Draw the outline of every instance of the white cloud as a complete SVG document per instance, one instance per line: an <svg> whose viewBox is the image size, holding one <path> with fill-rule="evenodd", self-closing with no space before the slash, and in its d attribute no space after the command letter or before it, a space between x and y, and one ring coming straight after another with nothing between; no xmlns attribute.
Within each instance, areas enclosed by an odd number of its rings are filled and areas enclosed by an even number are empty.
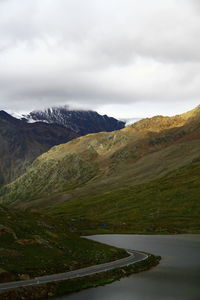
<svg viewBox="0 0 200 300"><path fill-rule="evenodd" d="M69 103L78 106L91 108L117 115L126 117L146 115L151 114L153 107L154 113L170 113L168 106L173 107L171 111L181 110L198 104L200 97L200 77L199 73L200 63L200 8L198 0L140 0L88 0L84 1L78 0L9 0L0 2L0 109L24 110L35 109L45 106L57 105Z"/></svg>

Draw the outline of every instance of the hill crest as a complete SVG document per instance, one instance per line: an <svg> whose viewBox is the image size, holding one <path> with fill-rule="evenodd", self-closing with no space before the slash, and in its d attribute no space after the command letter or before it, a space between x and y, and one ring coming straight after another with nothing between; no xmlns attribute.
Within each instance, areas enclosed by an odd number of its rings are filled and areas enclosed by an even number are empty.
<svg viewBox="0 0 200 300"><path fill-rule="evenodd" d="M53 147L47 152L37 158L29 168L25 174L20 177L14 182L6 187L6 196L3 201L20 201L43 198L48 202L49 197L53 198L57 193L66 194L66 198L71 197L80 190L81 194L88 193L98 192L98 189L108 190L113 189L122 185L133 185L139 182L145 182L164 175L171 171L190 163L199 156L200 146L200 128L198 108L195 113L189 113L181 124L174 121L178 117L163 117L165 121L163 127L159 125L159 129L152 130L153 126L146 127L139 126L139 130L137 130L138 123L118 131L96 133L77 138L65 144ZM153 124L157 124L158 116L150 119ZM174 123L177 127L171 127ZM139 125L143 121L138 121ZM55 196L56 199L60 198Z"/></svg>

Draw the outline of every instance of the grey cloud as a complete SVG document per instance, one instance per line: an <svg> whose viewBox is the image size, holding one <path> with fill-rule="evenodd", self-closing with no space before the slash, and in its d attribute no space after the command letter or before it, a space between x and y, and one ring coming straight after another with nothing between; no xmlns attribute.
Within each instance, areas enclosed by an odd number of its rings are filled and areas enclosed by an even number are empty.
<svg viewBox="0 0 200 300"><path fill-rule="evenodd" d="M33 109L53 105L70 103L82 106L87 106L95 109L108 105L123 104L129 106L133 104L158 102L177 103L197 102L200 97L199 75L200 61L200 42L199 38L200 24L199 0L171 0L167 1L153 0L143 0L139 2L135 0L89 0L85 1L77 0L28 0L8 0L0 2L0 103L1 109Z"/></svg>

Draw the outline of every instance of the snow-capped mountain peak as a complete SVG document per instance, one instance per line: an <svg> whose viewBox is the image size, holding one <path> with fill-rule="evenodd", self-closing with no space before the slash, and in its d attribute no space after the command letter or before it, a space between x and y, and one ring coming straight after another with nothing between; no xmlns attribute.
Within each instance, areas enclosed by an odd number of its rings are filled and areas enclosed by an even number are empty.
<svg viewBox="0 0 200 300"><path fill-rule="evenodd" d="M88 110L73 110L66 106L62 107L54 107L48 108L44 110L39 111L33 111L28 114L22 116L29 122L39 122L56 123L71 129L72 130L81 135L103 131L111 131L120 129L125 127L125 122L116 119L103 114L103 116L94 111Z"/></svg>

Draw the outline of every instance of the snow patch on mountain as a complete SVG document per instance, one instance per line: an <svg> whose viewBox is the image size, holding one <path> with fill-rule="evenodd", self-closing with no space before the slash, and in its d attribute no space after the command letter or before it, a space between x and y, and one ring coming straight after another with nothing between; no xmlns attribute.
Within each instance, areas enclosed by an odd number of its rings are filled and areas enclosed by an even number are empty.
<svg viewBox="0 0 200 300"><path fill-rule="evenodd" d="M24 116L29 122L39 122L56 123L71 129L72 130L81 135L103 131L111 131L121 129L125 127L125 122L117 120L117 119L110 117L106 115L101 115L94 111L86 110L72 110L67 106L62 107L54 107L48 108L42 111L34 111Z"/></svg>

